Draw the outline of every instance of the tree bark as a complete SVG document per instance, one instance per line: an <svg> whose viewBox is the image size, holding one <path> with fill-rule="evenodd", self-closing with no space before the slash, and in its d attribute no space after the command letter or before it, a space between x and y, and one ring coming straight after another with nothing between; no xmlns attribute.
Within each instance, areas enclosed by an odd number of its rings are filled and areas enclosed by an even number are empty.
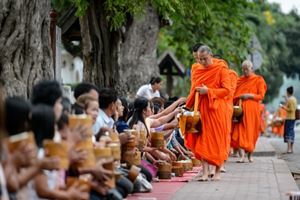
<svg viewBox="0 0 300 200"><path fill-rule="evenodd" d="M51 5L49 0L2 0L0 4L0 79L4 88L5 95L17 95L27 97L31 94L32 86L38 81L42 79L48 79L53 78L53 69L51 63L50 36L49 31L49 13Z"/></svg>
<svg viewBox="0 0 300 200"><path fill-rule="evenodd" d="M157 45L159 29L160 25L158 12L150 6L145 7L145 13L141 18L135 17L133 20L132 25L128 26L124 36L123 42L121 44L119 57L120 57L119 69L121 77L120 78L117 85L118 90L124 95L126 94L135 96L136 93L139 87L144 84L149 83L150 77L155 75L159 75L159 70L157 62Z"/></svg>
<svg viewBox="0 0 300 200"><path fill-rule="evenodd" d="M134 95L139 87L150 80L150 76L158 73L156 54L157 40L159 29L159 17L155 10L151 7L147 7L145 14L142 18L133 18L127 21L127 24L118 31L111 32L103 9L103 5L96 0L91 0L86 15L80 18L84 67L84 81L94 83L100 87L112 87L116 89L120 95Z"/></svg>
<svg viewBox="0 0 300 200"><path fill-rule="evenodd" d="M119 77L118 62L118 54L119 32L110 32L103 7L103 2L96 0L91 0L89 7L85 15L80 18L80 22L82 41L82 48L84 69L83 72L84 81L90 82L95 84L100 87L115 87L117 81Z"/></svg>

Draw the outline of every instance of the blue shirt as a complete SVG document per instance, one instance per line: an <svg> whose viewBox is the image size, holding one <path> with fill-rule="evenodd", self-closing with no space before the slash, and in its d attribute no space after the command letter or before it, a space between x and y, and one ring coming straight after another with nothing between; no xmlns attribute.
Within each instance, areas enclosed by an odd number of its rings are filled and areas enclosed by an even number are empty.
<svg viewBox="0 0 300 200"><path fill-rule="evenodd" d="M93 126L93 131L94 135L98 134L101 128L103 127L110 128L112 129L114 124L114 120L111 117L107 116L105 112L101 109L99 109L99 113L95 123Z"/></svg>
<svg viewBox="0 0 300 200"><path fill-rule="evenodd" d="M116 123L116 128L118 132L119 133L121 133L125 130L123 129L128 129L129 127L129 126L126 122L122 120L118 120Z"/></svg>

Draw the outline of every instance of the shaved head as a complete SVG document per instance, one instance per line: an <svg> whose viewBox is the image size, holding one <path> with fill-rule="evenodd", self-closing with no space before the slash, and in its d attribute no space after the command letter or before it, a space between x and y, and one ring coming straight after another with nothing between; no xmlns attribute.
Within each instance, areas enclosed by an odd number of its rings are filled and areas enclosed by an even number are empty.
<svg viewBox="0 0 300 200"><path fill-rule="evenodd" d="M247 60L246 60L244 61L243 61L242 65L242 69L243 73L246 77L250 76L253 72L253 65L251 61Z"/></svg>
<svg viewBox="0 0 300 200"><path fill-rule="evenodd" d="M212 52L210 48L206 45L203 45L199 47L198 52L198 53L202 53L205 52L210 55L212 55Z"/></svg>
<svg viewBox="0 0 300 200"><path fill-rule="evenodd" d="M199 48L197 52L197 59L201 65L202 64L205 67L207 67L213 63L212 60L212 52L210 48L208 46L204 45L200 47Z"/></svg>

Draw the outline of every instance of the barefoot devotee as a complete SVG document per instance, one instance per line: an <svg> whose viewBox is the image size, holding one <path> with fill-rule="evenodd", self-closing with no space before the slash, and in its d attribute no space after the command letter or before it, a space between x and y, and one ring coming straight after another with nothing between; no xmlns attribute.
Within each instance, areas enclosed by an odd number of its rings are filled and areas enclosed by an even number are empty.
<svg viewBox="0 0 300 200"><path fill-rule="evenodd" d="M233 148L239 148L241 159L237 162L245 162L245 150L248 154L248 158L249 162L253 162L252 155L255 148L256 142L259 136L260 132L260 125L261 121L260 110L260 101L264 98L267 88L266 84L262 76L256 75L254 72L252 62L246 59L242 64L242 69L243 75L238 79L236 91L234 97L234 103L242 99L242 111L243 109L242 119L238 123L234 123L231 143L233 146Z"/></svg>
<svg viewBox="0 0 300 200"><path fill-rule="evenodd" d="M229 70L230 87L230 91L229 95L226 97L228 109L227 115L228 113L228 123L229 133L227 137L226 150L229 156L230 152L230 146L232 127L233 107L233 99L235 92L237 84L238 76L236 72L234 70L230 69ZM221 168L222 173L223 172L226 172L225 167L225 162L224 164Z"/></svg>
<svg viewBox="0 0 300 200"><path fill-rule="evenodd" d="M190 133L187 131L185 135L185 142L187 147L190 148L195 155L197 159L202 160L203 166L203 174L199 181L207 181L209 173L208 168L209 164L216 166L215 174L212 180L220 180L220 168L225 160L227 159L228 154L226 148L227 139L229 134L228 119L229 115L227 113L228 104L225 97L230 94L231 87L228 66L224 60L213 58L211 49L207 45L202 45L198 51L198 59L201 64L192 69L191 85L191 89L185 106L190 109L194 106L195 100L195 94L199 95L199 104L198 109L200 112L202 126L200 133Z"/></svg>
<svg viewBox="0 0 300 200"><path fill-rule="evenodd" d="M284 142L287 143L287 152L285 153L293 153L293 147L295 135L295 131L294 131L296 115L297 105L297 100L293 94L294 92L293 86L291 86L286 89L286 105L282 105L282 108L286 110L286 119L284 125Z"/></svg>

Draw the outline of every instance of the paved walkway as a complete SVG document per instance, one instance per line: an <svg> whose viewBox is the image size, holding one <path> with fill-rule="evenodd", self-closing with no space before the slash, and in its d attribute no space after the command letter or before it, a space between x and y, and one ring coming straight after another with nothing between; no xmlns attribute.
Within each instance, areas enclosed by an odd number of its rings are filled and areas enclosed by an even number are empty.
<svg viewBox="0 0 300 200"><path fill-rule="evenodd" d="M299 190L293 178L285 161L274 156L274 149L270 144L268 138L261 137L258 142L255 155L260 157L254 157L254 163L248 163L248 162L241 164L236 162L238 158L230 158L226 165L227 173L222 174L222 181L195 182L191 182L185 185L172 196L172 199L176 200L189 199L189 200L208 199L212 200L215 199L230 200L239 199L247 200L266 199L275 200L288 199L287 192L292 191L297 191ZM272 155L270 156L264 156L266 155Z"/></svg>
<svg viewBox="0 0 300 200"><path fill-rule="evenodd" d="M276 151L277 155L278 158L284 160L287 164L291 172L299 172L300 174L300 129L296 129L295 135L294 152L293 154L284 154L285 151L286 153L287 148L287 144L283 142L283 138L273 137L272 136L269 140L271 144L272 144ZM298 175L299 178L295 180L297 181L296 182L299 188L300 188L300 178Z"/></svg>

